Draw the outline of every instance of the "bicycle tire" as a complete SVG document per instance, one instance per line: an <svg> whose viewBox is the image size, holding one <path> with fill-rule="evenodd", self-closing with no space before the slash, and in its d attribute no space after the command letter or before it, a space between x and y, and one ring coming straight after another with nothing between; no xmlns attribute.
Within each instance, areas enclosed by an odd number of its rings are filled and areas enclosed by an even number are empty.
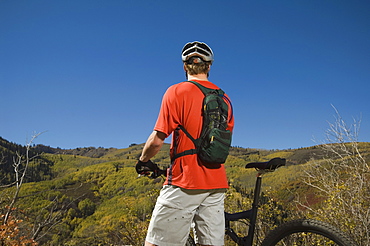
<svg viewBox="0 0 370 246"><path fill-rule="evenodd" d="M189 235L186 242L185 246L196 246L195 242L191 235Z"/></svg>
<svg viewBox="0 0 370 246"><path fill-rule="evenodd" d="M309 219L300 219L298 220L294 220L287 223L281 225L275 229L270 232L262 242L261 246L292 245L322 245L353 246L357 246L357 243L354 241L347 235L335 227L327 223L315 220Z"/></svg>

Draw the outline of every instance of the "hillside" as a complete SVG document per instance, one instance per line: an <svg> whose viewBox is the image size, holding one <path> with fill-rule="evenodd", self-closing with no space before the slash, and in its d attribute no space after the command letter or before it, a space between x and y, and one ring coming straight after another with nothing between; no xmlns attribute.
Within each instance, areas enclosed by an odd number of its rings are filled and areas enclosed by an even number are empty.
<svg viewBox="0 0 370 246"><path fill-rule="evenodd" d="M140 245L144 238L147 225L157 196L164 180L160 178L153 180L146 178L138 178L134 168L136 162L144 144L138 144L122 149L111 149L87 147L71 150L55 149L41 145L33 146L31 154L39 156L31 162L27 181L22 188L13 215L24 219L23 227L34 228L29 231L40 245ZM282 204L290 205L297 196L297 192L301 195L310 198L311 206L323 200L313 189L308 187L301 182L301 178L307 165L314 156L318 160L328 157L328 153L318 145L309 148L282 150L269 150L233 147L225 164L231 187L228 192L228 198L226 202L226 209L230 212L239 211L244 208L253 187L256 171L244 169L245 164L252 161L264 161L276 157L282 157L287 159L287 166L281 168L275 172L265 175L263 188L267 201L272 198ZM24 153L24 147L9 142L0 138L0 156L12 156L17 152ZM169 164L169 146L167 143L153 161L165 169ZM15 187L2 188L0 202L2 207L10 203L7 197L11 197ZM12 170L8 168L2 168L0 173L3 184L13 175ZM370 155L370 143L359 143L361 153L368 159ZM11 166L10 158L3 158L2 166Z"/></svg>

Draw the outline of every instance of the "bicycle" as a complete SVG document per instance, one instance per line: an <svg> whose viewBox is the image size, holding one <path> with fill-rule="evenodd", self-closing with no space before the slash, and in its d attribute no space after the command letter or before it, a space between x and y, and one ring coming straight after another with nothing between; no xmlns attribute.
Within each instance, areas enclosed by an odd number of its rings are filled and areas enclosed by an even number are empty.
<svg viewBox="0 0 370 246"><path fill-rule="evenodd" d="M311 219L297 219L282 224L273 230L269 232L262 242L260 246L279 246L318 245L357 246L357 243L352 240L348 235L328 223ZM274 158L266 162L258 162L248 163L244 168L255 168L258 172L255 185L253 199L252 208L245 211L234 213L229 213L225 212L225 235L229 236L238 246L253 246L260 196L261 192L262 178L263 174L274 171L280 167L286 165L286 160L282 158ZM239 236L230 225L231 221L248 220L249 222L248 234L245 236ZM149 168L144 167L142 171L143 175L148 176L152 171L151 178L155 178L161 175L165 175L165 170L159 169L157 165L155 164ZM195 242L190 234L185 246L196 246Z"/></svg>

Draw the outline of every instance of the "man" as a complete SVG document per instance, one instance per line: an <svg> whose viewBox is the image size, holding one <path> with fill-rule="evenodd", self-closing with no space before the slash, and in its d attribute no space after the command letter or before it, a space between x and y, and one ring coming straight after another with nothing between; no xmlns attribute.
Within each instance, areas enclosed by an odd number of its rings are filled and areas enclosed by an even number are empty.
<svg viewBox="0 0 370 246"><path fill-rule="evenodd" d="M224 194L228 184L225 169L223 163L215 168L210 168L199 160L196 154L185 155L173 160L174 154L195 148L193 141L182 131L178 129L179 125L183 126L192 137L198 138L202 129L202 105L204 96L201 90L191 82L183 82L169 87L163 97L160 112L154 130L147 140L137 165L150 164L150 159L158 153L167 137L173 132L170 155L172 160L171 166L167 171L167 177L156 203L148 230L145 245L175 246L185 245L192 223L196 240L202 245L224 245ZM182 51L182 59L188 80L195 81L208 88L215 89L220 89L208 80L209 71L213 61L213 52L207 44L195 41L185 45ZM229 98L225 95L225 101L229 107L227 130L233 130L234 121Z"/></svg>

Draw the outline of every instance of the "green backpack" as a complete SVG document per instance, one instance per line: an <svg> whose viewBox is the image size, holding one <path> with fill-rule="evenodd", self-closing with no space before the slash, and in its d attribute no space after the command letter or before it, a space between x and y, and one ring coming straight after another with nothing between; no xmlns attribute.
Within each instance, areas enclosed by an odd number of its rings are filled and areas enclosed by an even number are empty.
<svg viewBox="0 0 370 246"><path fill-rule="evenodd" d="M228 155L231 142L232 134L230 130L226 130L228 124L229 110L228 104L223 99L229 100L224 95L224 91L220 89L212 89L205 87L194 81L187 81L194 84L202 91L204 95L202 116L203 118L202 130L199 138L195 140L181 124L179 128L191 139L195 146L195 149L191 149L174 155L172 161L179 157L186 155L198 154L198 156L203 163L210 164L224 164Z"/></svg>

